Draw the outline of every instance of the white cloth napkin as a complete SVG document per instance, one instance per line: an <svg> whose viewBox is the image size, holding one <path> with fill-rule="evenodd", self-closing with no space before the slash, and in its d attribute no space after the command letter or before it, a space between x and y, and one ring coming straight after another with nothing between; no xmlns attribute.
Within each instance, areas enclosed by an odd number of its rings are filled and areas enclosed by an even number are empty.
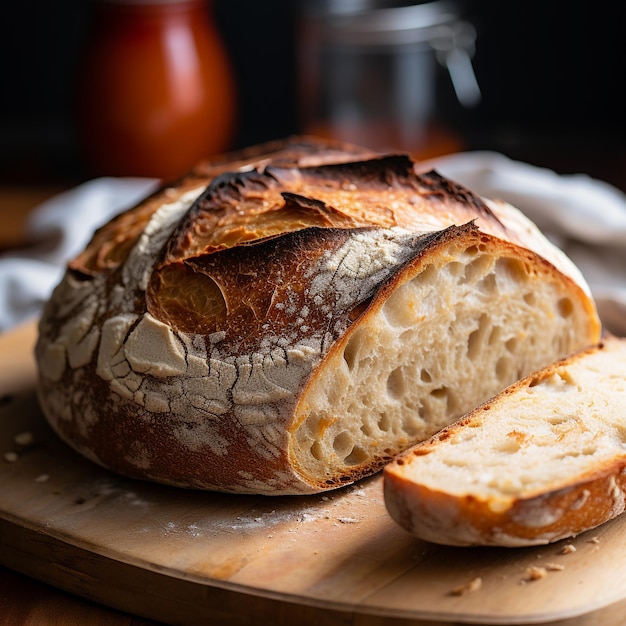
<svg viewBox="0 0 626 626"><path fill-rule="evenodd" d="M75 256L85 247L95 230L116 214L129 207L156 188L159 182L153 179L131 178L97 178L56 196L44 202L30 213L26 226L27 239L34 244L20 251L0 255L0 331L6 330L32 317L37 316L56 285L61 279L67 262Z"/></svg>
<svg viewBox="0 0 626 626"><path fill-rule="evenodd" d="M626 195L608 184L585 175L561 176L549 170L510 160L501 154L489 152L466 152L436 159L428 163L440 172L486 197L503 199L516 206L530 217L578 265L589 284L596 299L605 328L618 335L626 335ZM28 239L37 243L21 252L0 256L0 330L6 330L30 317L36 316L62 276L66 262L83 249L97 227L156 188L158 181L151 179L121 178L98 178L56 196L38 207L31 214L27 225Z"/></svg>
<svg viewBox="0 0 626 626"><path fill-rule="evenodd" d="M466 186L484 197L505 200L522 211L558 246L575 262L588 282L596 301L605 330L626 337L626 194L607 183L582 174L570 175L559 175L551 170L512 160L499 153L489 152L469 152L442 157L430 162L440 173Z"/></svg>

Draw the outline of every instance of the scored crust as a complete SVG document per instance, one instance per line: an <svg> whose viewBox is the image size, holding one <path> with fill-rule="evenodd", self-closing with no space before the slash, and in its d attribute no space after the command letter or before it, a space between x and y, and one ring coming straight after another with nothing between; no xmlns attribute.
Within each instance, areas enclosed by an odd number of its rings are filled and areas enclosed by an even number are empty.
<svg viewBox="0 0 626 626"><path fill-rule="evenodd" d="M621 514L626 502L626 340L608 336L603 343L550 365L514 384L452 425L397 458L384 469L385 502L392 517L405 529L423 539L450 545L493 545L514 547L544 544L571 537L595 527Z"/></svg>
<svg viewBox="0 0 626 626"><path fill-rule="evenodd" d="M180 486L248 493L309 493L333 488L377 471L393 455L420 441L523 375L574 350L598 341L600 326L587 286L575 267L512 206L486 201L434 172L417 173L415 164L403 156L377 156L364 149L295 138L200 166L175 185L166 187L101 228L83 253L73 260L42 316L37 348L40 402L53 428L77 450L104 466L129 475Z"/></svg>

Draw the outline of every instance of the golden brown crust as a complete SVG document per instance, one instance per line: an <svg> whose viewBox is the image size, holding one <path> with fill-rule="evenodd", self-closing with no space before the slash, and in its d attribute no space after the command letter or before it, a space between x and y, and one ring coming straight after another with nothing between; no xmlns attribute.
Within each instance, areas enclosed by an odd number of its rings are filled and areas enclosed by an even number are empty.
<svg viewBox="0 0 626 626"><path fill-rule="evenodd" d="M164 203L171 202L199 186L206 186L219 175L252 167L262 168L271 162L285 166L297 166L353 158L371 157L375 154L367 149L340 142L309 137L295 137L272 141L202 161L183 177L162 187L133 207L122 213L98 230L84 251L70 263L70 269L90 275L100 271L109 271L118 267L124 261L154 212Z"/></svg>
<svg viewBox="0 0 626 626"><path fill-rule="evenodd" d="M151 279L146 295L149 311L158 319L187 332L213 332L220 327L230 337L238 337L227 329L247 327L249 336L258 336L258 326L269 318L282 318L270 304L282 286L300 292L295 266L306 267L319 259L323 250L331 249L316 238L326 238L336 228L356 232L360 228L395 228L434 230L480 218L490 222L494 230L500 229L500 223L485 204L470 192L432 172L416 176L413 164L407 157L391 156L354 162L302 168L269 166L265 169L225 174L217 178L193 204L170 237ZM271 258L271 275L262 274L264 268L232 277L232 263L254 267L256 257ZM271 292L256 293L248 287L248 281L277 286ZM286 250L298 249L298 258L290 257ZM228 250L239 247L234 254Z"/></svg>
<svg viewBox="0 0 626 626"><path fill-rule="evenodd" d="M424 539L449 545L469 546L484 545L519 547L547 544L572 537L605 523L623 512L623 501L626 491L626 461L621 460L598 469L594 476L579 480L570 486L551 492L517 500L504 511L498 511L494 503L467 496L460 498L443 492L433 491L419 484L408 484L393 471L393 461L385 473L385 501L392 516L402 527Z"/></svg>
<svg viewBox="0 0 626 626"><path fill-rule="evenodd" d="M226 174L218 178L194 204L171 237L161 266L223 250L229 247L261 240L309 227L352 228L366 226L410 228L416 226L416 219L427 216L437 225L461 224L481 217L504 229L493 213L477 196L432 172L417 176L412 162L407 157L389 156L363 161L303 168L270 166L263 170Z"/></svg>

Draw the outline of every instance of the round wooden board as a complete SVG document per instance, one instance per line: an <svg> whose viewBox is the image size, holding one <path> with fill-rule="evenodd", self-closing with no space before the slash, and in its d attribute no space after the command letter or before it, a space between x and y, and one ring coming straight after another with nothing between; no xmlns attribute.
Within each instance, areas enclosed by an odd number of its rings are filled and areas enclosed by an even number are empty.
<svg viewBox="0 0 626 626"><path fill-rule="evenodd" d="M569 541L536 548L514 549L473 549L436 546L411 537L391 520L384 507L381 475L333 492L307 497L239 496L182 490L131 480L113 474L78 456L57 438L44 421L36 399L32 346L35 330L31 325L0 337L0 494L0 562L4 565L84 597L138 615L174 624L235 624L262 623L264 616L274 624L376 624L388 620L416 624L449 622L483 624L523 624L569 620L592 613L626 598L626 526L621 518ZM452 591L479 577L482 583L479 589L457 595ZM529 581L528 572L530 567L546 567L546 577Z"/></svg>

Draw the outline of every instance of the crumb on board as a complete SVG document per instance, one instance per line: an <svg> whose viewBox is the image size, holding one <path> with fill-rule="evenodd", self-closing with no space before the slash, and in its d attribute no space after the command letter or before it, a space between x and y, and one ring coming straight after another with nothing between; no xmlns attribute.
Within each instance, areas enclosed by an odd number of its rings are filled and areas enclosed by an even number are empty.
<svg viewBox="0 0 626 626"><path fill-rule="evenodd" d="M531 566L526 569L525 576L521 581L522 584L543 579L551 572L563 571L566 567L560 564L549 562L542 566Z"/></svg>
<svg viewBox="0 0 626 626"><path fill-rule="evenodd" d="M548 571L563 571L565 568L565 566L561 564L555 563L546 563L544 568Z"/></svg>
<svg viewBox="0 0 626 626"><path fill-rule="evenodd" d="M526 574L525 581L533 581L540 580L546 577L549 571L544 567L538 566L531 566L526 569Z"/></svg>
<svg viewBox="0 0 626 626"><path fill-rule="evenodd" d="M12 451L7 451L9 452L5 452L3 457L5 462L9 463L13 463L17 461L18 459L18 455L17 453Z"/></svg>
<svg viewBox="0 0 626 626"><path fill-rule="evenodd" d="M49 474L40 474L33 480L38 483L42 483L48 481L50 477Z"/></svg>
<svg viewBox="0 0 626 626"><path fill-rule="evenodd" d="M600 541L599 537L595 536L587 540L587 543L598 544L600 543Z"/></svg>
<svg viewBox="0 0 626 626"><path fill-rule="evenodd" d="M476 577L471 580L459 586L454 588L450 591L450 595L456 596L460 596L464 595L468 593L474 592L480 589L482 585L482 578Z"/></svg>
<svg viewBox="0 0 626 626"><path fill-rule="evenodd" d="M576 551L576 547L571 544L567 544L561 549L560 554L567 554L572 553Z"/></svg>

